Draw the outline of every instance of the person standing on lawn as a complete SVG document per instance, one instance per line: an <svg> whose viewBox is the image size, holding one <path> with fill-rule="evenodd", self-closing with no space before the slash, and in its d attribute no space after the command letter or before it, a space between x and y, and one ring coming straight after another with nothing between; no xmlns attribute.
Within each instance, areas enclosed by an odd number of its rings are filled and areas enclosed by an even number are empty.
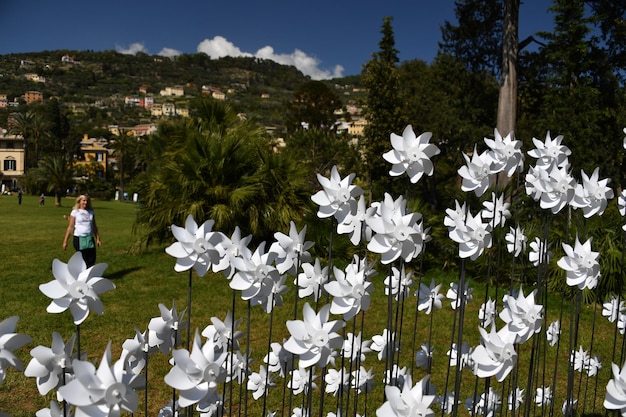
<svg viewBox="0 0 626 417"><path fill-rule="evenodd" d="M96 260L96 246L101 246L101 242L95 218L95 214L91 206L91 202L88 196L84 195L80 195L76 200L76 202L70 214L68 227L66 231L63 243L63 250L66 250L70 235L73 235L73 245L76 251L80 251L88 268L94 265Z"/></svg>

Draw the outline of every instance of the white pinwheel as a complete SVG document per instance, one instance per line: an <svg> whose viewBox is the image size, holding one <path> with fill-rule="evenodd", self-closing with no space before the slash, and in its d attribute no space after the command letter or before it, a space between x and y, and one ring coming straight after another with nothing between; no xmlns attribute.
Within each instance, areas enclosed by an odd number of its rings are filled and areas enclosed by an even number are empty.
<svg viewBox="0 0 626 417"><path fill-rule="evenodd" d="M392 368L387 370L384 377L382 381L384 385L391 385L395 386L399 388L403 387L405 383L407 375L409 375L408 371L406 366L402 367L399 367L398 364L394 363Z"/></svg>
<svg viewBox="0 0 626 417"><path fill-rule="evenodd" d="M516 171L521 171L523 167L524 157L523 153L521 151L522 143L521 141L512 139L513 132L511 132L503 138L498 130L494 128L494 139L484 138L484 141L490 149L488 154L492 160L493 171L498 172L504 172L510 178Z"/></svg>
<svg viewBox="0 0 626 417"><path fill-rule="evenodd" d="M536 390L535 400L535 404L541 407L550 405L552 402L553 394L550 387L538 387Z"/></svg>
<svg viewBox="0 0 626 417"><path fill-rule="evenodd" d="M340 370L333 369L328 369L324 377L325 385L325 392L331 394L336 397L340 392L345 392L350 386L350 374L344 367Z"/></svg>
<svg viewBox="0 0 626 417"><path fill-rule="evenodd" d="M392 267L391 274L384 279L385 295L393 295L396 300L400 300L404 299L410 295L410 288L413 284L412 277L414 272L406 272L404 263L399 271L397 267Z"/></svg>
<svg viewBox="0 0 626 417"><path fill-rule="evenodd" d="M622 217L626 216L626 190L622 190L620 194L617 199L617 203L619 212ZM626 231L626 224L625 222L622 226L622 230Z"/></svg>
<svg viewBox="0 0 626 417"><path fill-rule="evenodd" d="M598 356L594 356L592 357L590 356L586 365L585 369L589 377L592 377L596 375L601 368L602 370L602 364Z"/></svg>
<svg viewBox="0 0 626 417"><path fill-rule="evenodd" d="M288 320L286 324L291 336L283 345L286 350L298 356L300 367L307 368L316 365L322 368L326 366L331 362L333 353L341 347L343 342L342 337L336 332L345 326L345 322L339 320L329 321L330 311L331 306L328 304L323 306L317 314L308 303L305 303L303 310L303 320Z"/></svg>
<svg viewBox="0 0 626 417"><path fill-rule="evenodd" d="M461 401L456 399L456 395L452 392L447 391L442 395L440 395L438 403L439 403L440 408L445 414L449 415L453 413L461 403Z"/></svg>
<svg viewBox="0 0 626 417"><path fill-rule="evenodd" d="M462 368L473 370L474 368L474 361L472 357L473 352L475 348L470 348L468 344L464 341L459 350L457 344L458 343L452 343L451 348L447 353L447 356L449 356L449 365L452 367L457 366L457 364Z"/></svg>
<svg viewBox="0 0 626 417"><path fill-rule="evenodd" d="M320 206L317 213L319 218L326 218L334 216L339 223L342 223L349 214L354 211L352 206L356 205L356 198L362 194L363 190L358 186L351 184L356 175L352 173L345 178L341 178L336 166L332 166L330 178L326 178L319 174L317 174L318 181L323 188L311 197L312 201Z"/></svg>
<svg viewBox="0 0 626 417"><path fill-rule="evenodd" d="M566 283L570 286L574 286L582 290L585 288L591 289L595 288L600 277L600 266L598 260L600 254L591 250L591 245L592 237L583 243L580 242L577 235L574 247L566 243L561 244L566 255L556 263L559 267L566 271Z"/></svg>
<svg viewBox="0 0 626 417"><path fill-rule="evenodd" d="M260 304L271 295L274 283L278 280L280 275L274 265L275 253L271 252L265 253L265 242L261 242L257 248L248 259L242 259L237 271L233 276L229 283L230 287L235 290L241 291L241 296L243 300L250 301L252 305L256 305Z"/></svg>
<svg viewBox="0 0 626 417"><path fill-rule="evenodd" d="M171 310L168 310L166 306L160 303L158 306L162 316L152 318L149 322L148 327L148 339L150 347L158 346L159 350L163 353L167 354L173 348L177 346L177 332L187 324L182 321L185 314L186 309L179 313L177 312L174 301Z"/></svg>
<svg viewBox="0 0 626 417"><path fill-rule="evenodd" d="M217 349L211 339L207 339L203 346L198 330L196 328L191 353L185 349L177 349L172 352L174 365L164 377L165 384L179 391L179 403L182 408L198 403L200 407L204 407L213 402L211 399L218 389L218 385L226 380L226 371L223 365L228 353Z"/></svg>
<svg viewBox="0 0 626 417"><path fill-rule="evenodd" d="M146 335L147 332L141 332L137 329L135 329L136 334L133 339L127 339L123 342L121 358L125 360L127 369L134 374L138 374L145 368L148 354L153 353L154 347L150 348Z"/></svg>
<svg viewBox="0 0 626 417"><path fill-rule="evenodd" d="M576 181L571 175L566 167L559 167L554 163L548 170L547 181L540 181L536 183L537 188L541 191L539 201L541 209L550 209L553 214L556 214L572 201L574 197L576 186Z"/></svg>
<svg viewBox="0 0 626 417"><path fill-rule="evenodd" d="M492 300L489 296L489 298L486 302L482 304L479 310L479 316L480 323L482 327L489 327L493 323L495 318L498 314L496 308L495 300Z"/></svg>
<svg viewBox="0 0 626 417"><path fill-rule="evenodd" d="M254 371L249 377L247 383L247 388L249 391L253 391L252 397L257 400L263 396L265 396L270 387L274 387L273 376L268 374L268 372L264 366L260 364L260 369L258 373Z"/></svg>
<svg viewBox="0 0 626 417"><path fill-rule="evenodd" d="M299 233L296 227L295 223L291 220L290 225L289 236L277 231L274 235L276 241L269 247L269 252L275 253L275 264L277 269L280 274L289 273L296 276L300 263L311 261L311 256L308 250L313 246L313 242L305 241L307 227L305 225Z"/></svg>
<svg viewBox="0 0 626 417"><path fill-rule="evenodd" d="M513 411L519 409L523 403L524 399L524 390L517 387L511 390L509 394L507 404L508 410Z"/></svg>
<svg viewBox="0 0 626 417"><path fill-rule="evenodd" d="M536 148L528 151L528 155L536 159L537 159L537 167L548 167L554 163L559 167L565 167L569 166L568 156L571 155L571 150L566 146L561 144L564 135L560 135L552 139L549 131L548 130L544 143L538 139L534 138L532 140Z"/></svg>
<svg viewBox="0 0 626 417"><path fill-rule="evenodd" d="M237 329L242 319L234 321L233 318L232 311L228 311L224 322L216 317L211 317L212 324L205 327L202 332L201 335L208 339L211 339L214 343L216 348L224 351L230 348L234 351L239 351L240 349L238 340L245 334Z"/></svg>
<svg viewBox="0 0 626 417"><path fill-rule="evenodd" d="M267 365L268 372L280 374L278 375L284 378L287 373L287 370L291 368L293 355L285 350L282 344L275 342L270 344L270 349L262 361ZM283 340L284 343L287 340Z"/></svg>
<svg viewBox="0 0 626 417"><path fill-rule="evenodd" d="M578 351L572 351L570 355L570 361L573 365L574 370L582 373L585 369L588 363L590 357L588 351L584 350L582 346L580 346Z"/></svg>
<svg viewBox="0 0 626 417"><path fill-rule="evenodd" d="M543 319L543 306L535 302L536 289L530 292L528 296L524 296L521 286L517 296L511 295L504 295L503 300L504 305L499 315L506 325L501 331L502 338L512 337L506 340L515 343L525 343L532 335L540 332Z"/></svg>
<svg viewBox="0 0 626 417"><path fill-rule="evenodd" d="M424 282L420 283L420 288L415 293L416 296L418 296L418 310L423 311L427 314L431 313L433 308L438 309L442 309L442 300L446 297L439 292L443 284L436 284L433 278L429 287Z"/></svg>
<svg viewBox="0 0 626 417"><path fill-rule="evenodd" d="M560 335L560 321L558 320L553 322L548 326L548 327L546 331L546 336L548 343L552 346L556 345L558 343Z"/></svg>
<svg viewBox="0 0 626 417"><path fill-rule="evenodd" d="M375 208L366 209L365 202L365 198L362 194L358 200L352 211L346 216L342 222L337 224L337 234L349 234L351 243L354 245L358 245L361 241L362 238L368 239L371 238L371 231L367 225L366 221L368 217L374 214L376 210Z"/></svg>
<svg viewBox="0 0 626 417"><path fill-rule="evenodd" d="M124 360L120 359L113 363L110 349L111 343L109 342L97 369L91 362L74 359L72 365L75 378L67 384L59 388L59 393L65 401L75 406L75 417L99 416L104 417L117 417L123 411L134 413L138 405L138 395L136 391L144 382L137 375L127 371Z"/></svg>
<svg viewBox="0 0 626 417"><path fill-rule="evenodd" d="M421 213L407 213L406 206L406 200L401 196L394 200L390 194L385 193L384 199L379 208L379 215L368 217L366 222L374 234L367 246L368 250L382 255L380 260L384 264L388 264L401 257L406 262L410 261L421 253L424 243L429 240L428 233L423 227Z"/></svg>
<svg viewBox="0 0 626 417"><path fill-rule="evenodd" d="M108 265L104 263L98 263L87 269L81 253L77 251L66 264L57 259L53 259L52 270L55 280L39 285L40 292L52 299L46 310L50 313L61 313L69 308L75 324L79 325L88 317L90 310L99 315L103 315L104 307L98 295L115 288L115 284L102 276Z"/></svg>
<svg viewBox="0 0 626 417"><path fill-rule="evenodd" d="M445 210L446 214L444 218L444 224L448 229L450 231L457 227L457 224L465 224L465 217L467 214L467 206L465 202L461 204L455 198L455 209L449 208Z"/></svg>
<svg viewBox="0 0 626 417"><path fill-rule="evenodd" d="M416 363L415 361L416 366L428 370L433 356L433 348L427 343L421 345L421 348L417 351L416 356Z"/></svg>
<svg viewBox="0 0 626 417"><path fill-rule="evenodd" d="M288 377L287 387L291 389L294 395L298 395L303 392L307 393L311 390L317 389L317 384L313 382L317 379L317 375L310 376L314 369L300 367L291 371Z"/></svg>
<svg viewBox="0 0 626 417"><path fill-rule="evenodd" d="M343 347L341 351L341 356L346 359L350 362L356 363L357 361L361 363L365 361L366 356L365 355L371 351L370 346L372 340L367 340L363 341L361 333L359 331L359 335L355 335L352 333L348 333L343 343Z"/></svg>
<svg viewBox="0 0 626 417"><path fill-rule="evenodd" d="M366 274L365 270L349 266L344 271L334 266L334 274L335 280L329 282L324 285L326 292L333 297L330 309L331 314L343 315L343 320L348 320L357 315L360 311L368 311L370 303L370 294L374 289Z"/></svg>
<svg viewBox="0 0 626 417"><path fill-rule="evenodd" d="M530 196L533 200L538 201L540 200L545 188L545 184L550 182L548 170L549 166L547 167L540 166L536 167L534 166L530 166L524 178L525 184L525 188L526 194Z"/></svg>
<svg viewBox="0 0 626 417"><path fill-rule="evenodd" d="M473 191L479 197L485 193L492 183L492 175L494 172L492 166L493 161L488 152L478 153L476 144L471 157L464 153L462 154L467 164L458 169L458 173L462 178L461 189L466 192Z"/></svg>
<svg viewBox="0 0 626 417"><path fill-rule="evenodd" d="M459 290L459 286L456 282L451 282L450 287L446 293L446 297L451 300L451 306L453 310L455 310L460 307L462 303L465 304L473 300L473 288L469 288L469 282L465 282L463 293L464 294L460 294Z"/></svg>
<svg viewBox="0 0 626 417"><path fill-rule="evenodd" d="M224 236L222 240L217 244L216 248L219 254L219 262L213 265L214 272L222 271L227 279L231 279L237 270L237 267L241 267L242 260L251 258L252 253L248 246L252 238L252 234L242 238L239 226L236 226L231 237L229 238Z"/></svg>
<svg viewBox="0 0 626 417"><path fill-rule="evenodd" d="M624 335L626 331L626 314L622 313L621 312L618 316L617 320L617 324L616 326L620 333L620 334Z"/></svg>
<svg viewBox="0 0 626 417"><path fill-rule="evenodd" d="M603 405L608 410L620 410L623 416L626 412L626 362L620 371L619 365L612 363L612 370L613 378L608 381L606 388L606 393Z"/></svg>
<svg viewBox="0 0 626 417"><path fill-rule="evenodd" d="M298 277L294 280L294 284L298 286L298 294L299 298L304 298L312 295L314 301L318 301L324 293L324 286L329 280L328 266L321 268L320 258L316 258L314 264L304 263L301 266L303 272L299 273Z"/></svg>
<svg viewBox="0 0 626 417"><path fill-rule="evenodd" d="M481 334L481 344L474 348L471 356L474 363L474 374L481 378L494 377L501 383L516 365L518 356L512 343L507 341L507 336L503 337L501 333L497 332L494 325L489 333L483 328L479 326L479 331Z"/></svg>
<svg viewBox="0 0 626 417"><path fill-rule="evenodd" d="M23 369L23 364L13 352L15 350L32 341L31 337L23 334L15 333L15 328L19 319L19 316L13 316L3 320L0 324L0 382L4 381L6 374L6 370L8 367L12 367L20 371Z"/></svg>
<svg viewBox="0 0 626 417"><path fill-rule="evenodd" d="M423 175L432 176L434 169L431 158L439 154L440 150L436 145L429 143L432 136L432 132L426 132L416 136L410 123L405 128L401 136L391 132L390 139L393 149L383 154L383 158L393 165L389 173L390 176L400 176L406 172L412 184L417 183Z"/></svg>
<svg viewBox="0 0 626 417"><path fill-rule="evenodd" d="M449 237L455 242L459 244L459 256L462 258L469 258L473 261L477 259L483 252L486 248L490 248L492 243L491 226L488 222L483 222L480 212L475 216L468 212L464 220L457 219L455 227L449 230Z"/></svg>
<svg viewBox="0 0 626 417"><path fill-rule="evenodd" d="M529 244L530 248L529 257L529 261L536 267L542 264L548 264L552 256L552 252L548 250L548 244L537 236L534 241Z"/></svg>
<svg viewBox="0 0 626 417"><path fill-rule="evenodd" d="M483 202L483 208L481 211L481 217L489 221L492 229L498 227L504 227L506 220L511 217L510 207L510 203L504 201L504 195L502 194L498 197L493 191L491 195L491 200Z"/></svg>
<svg viewBox="0 0 626 417"><path fill-rule="evenodd" d="M500 412L501 404L501 400L497 392L490 386L487 392L482 392L476 402L474 396L465 400L465 408L469 411L471 415L482 415L485 417L494 417Z"/></svg>
<svg viewBox="0 0 626 417"><path fill-rule="evenodd" d="M229 357L225 360L224 366L226 373L225 382L236 381L242 386L247 377L251 372L248 365L252 362L247 355L243 355L239 350L233 354L229 354Z"/></svg>
<svg viewBox="0 0 626 417"><path fill-rule="evenodd" d="M508 232L505 236L506 246L509 253L513 254L514 257L518 257L526 251L526 246L528 240L524 233L524 229L523 229L518 226L516 228L510 227Z"/></svg>
<svg viewBox="0 0 626 417"><path fill-rule="evenodd" d="M399 346L395 332L391 332L387 329L383 329L382 334L377 334L371 337L372 342L370 346L371 350L378 353L377 358L381 360L386 357L390 351L395 354Z"/></svg>
<svg viewBox="0 0 626 417"><path fill-rule="evenodd" d="M603 304L602 316L606 317L612 323L618 319L619 315L623 313L626 308L625 302L620 298L611 295L609 300Z"/></svg>
<svg viewBox="0 0 626 417"><path fill-rule="evenodd" d="M175 258L176 258L175 271L180 272L186 271L192 268L196 271L199 276L204 276L213 265L219 263L219 253L216 247L220 244L224 237L222 233L212 231L214 220L207 220L202 225L198 226L191 214L186 217L185 228L172 224L171 231L177 241L173 243L165 249L166 253Z"/></svg>
<svg viewBox="0 0 626 417"><path fill-rule="evenodd" d="M352 372L351 388L355 390L359 394L367 392L367 393L371 392L374 385L375 385L373 376L372 367L369 370L362 366L358 369Z"/></svg>
<svg viewBox="0 0 626 417"><path fill-rule="evenodd" d="M258 305L262 306L266 313L271 313L274 307L283 305L283 295L289 291L289 286L285 285L285 283L287 276L286 274L275 277L272 275L273 281L272 279L270 291L265 297L258 297L251 305Z"/></svg>
<svg viewBox="0 0 626 417"><path fill-rule="evenodd" d="M575 189L574 196L571 202L572 207L582 209L584 218L588 218L594 215L602 215L608 204L608 200L614 197L613 190L607 186L610 179L605 179L599 180L599 168L595 168L590 178L585 172L581 170L582 184L578 184Z"/></svg>
<svg viewBox="0 0 626 417"><path fill-rule="evenodd" d="M68 382L71 378L72 371L71 366L73 355L72 355L75 339L75 335L71 336L67 343L64 342L61 335L53 331L51 347L40 345L32 349L30 353L32 357L24 372L27 377L35 377L38 390L41 395L45 395L52 390Z"/></svg>
<svg viewBox="0 0 626 417"><path fill-rule="evenodd" d="M564 416L569 416L574 415L576 404L577 406L578 400L579 399L574 398L572 399L566 399L563 403L562 408L562 412Z"/></svg>
<svg viewBox="0 0 626 417"><path fill-rule="evenodd" d="M385 396L387 400L381 407L376 410L377 417L398 417L413 416L430 417L434 416L434 412L430 407L432 403L436 400L436 396L425 394L427 387L429 376L425 377L413 386L411 376L407 375L402 389L392 385L385 386Z"/></svg>

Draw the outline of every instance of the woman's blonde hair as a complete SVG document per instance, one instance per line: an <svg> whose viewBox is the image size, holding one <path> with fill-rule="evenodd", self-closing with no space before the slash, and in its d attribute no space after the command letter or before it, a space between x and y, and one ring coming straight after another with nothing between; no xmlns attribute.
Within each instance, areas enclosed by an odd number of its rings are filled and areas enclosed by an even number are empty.
<svg viewBox="0 0 626 417"><path fill-rule="evenodd" d="M91 203L91 199L86 195L79 195L76 199L73 209L76 209L80 208L80 202L83 198L84 199L87 201L87 205L86 208L91 210L92 208Z"/></svg>

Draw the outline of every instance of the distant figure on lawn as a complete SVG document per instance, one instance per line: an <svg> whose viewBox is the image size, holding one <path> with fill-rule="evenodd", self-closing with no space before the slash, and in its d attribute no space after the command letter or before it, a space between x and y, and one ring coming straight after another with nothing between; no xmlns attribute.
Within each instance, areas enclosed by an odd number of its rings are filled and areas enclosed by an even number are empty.
<svg viewBox="0 0 626 417"><path fill-rule="evenodd" d="M22 198L23 194L21 188L18 188L18 205L21 205L22 203Z"/></svg>
<svg viewBox="0 0 626 417"><path fill-rule="evenodd" d="M43 193L40 195L39 202L39 207L43 207L45 202L45 196Z"/></svg>
<svg viewBox="0 0 626 417"><path fill-rule="evenodd" d="M88 196L84 195L80 195L76 200L76 202L70 214L68 227L66 231L63 243L63 250L66 250L70 235L73 235L73 246L76 251L80 251L88 268L94 265L96 260L96 245L101 247L101 242L95 218L95 214L91 206L91 202Z"/></svg>

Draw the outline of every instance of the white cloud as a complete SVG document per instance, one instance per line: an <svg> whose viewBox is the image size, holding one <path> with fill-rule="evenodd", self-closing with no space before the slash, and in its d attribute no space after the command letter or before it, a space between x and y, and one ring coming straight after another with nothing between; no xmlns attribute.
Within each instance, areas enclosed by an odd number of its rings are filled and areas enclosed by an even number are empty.
<svg viewBox="0 0 626 417"><path fill-rule="evenodd" d="M197 52L203 52L213 59L221 58L226 56L235 57L252 57L252 54L243 52L228 40L221 36L215 36L212 40L206 39L199 44L197 48Z"/></svg>
<svg viewBox="0 0 626 417"><path fill-rule="evenodd" d="M142 52L148 54L148 50L145 47L143 43L138 42L134 43L133 43L126 48L122 46L116 44L116 51L122 54L133 55L137 54L138 52Z"/></svg>
<svg viewBox="0 0 626 417"><path fill-rule="evenodd" d="M289 54L276 53L272 46L266 46L260 49L255 53L245 52L222 36L216 36L212 39L206 39L198 44L197 51L205 53L213 59L217 59L228 56L233 57L255 57L261 59L271 60L281 64L294 66L305 75L309 76L314 80L321 80L342 77L344 70L343 66L337 65L331 70L323 69L319 68L321 63L316 57L308 55L304 52L298 49ZM131 43L127 48L116 44L116 51L123 54L130 54L134 55L139 52L149 53L142 42ZM182 52L172 48L164 47L157 55L168 57L179 56Z"/></svg>
<svg viewBox="0 0 626 417"><path fill-rule="evenodd" d="M171 48L164 47L157 55L167 57L173 57L181 55L182 53L181 51Z"/></svg>
<svg viewBox="0 0 626 417"><path fill-rule="evenodd" d="M266 46L260 49L254 54L242 51L231 42L221 36L215 36L212 40L206 39L198 45L197 51L205 53L213 59L216 59L227 56L236 57L254 57L264 59L271 60L284 65L290 65L294 66L304 74L309 76L315 80L329 79L336 77L342 77L344 69L341 65L336 65L332 72L325 70L319 69L320 61L316 58L308 55L304 52L298 49L290 54L277 54L271 46Z"/></svg>

